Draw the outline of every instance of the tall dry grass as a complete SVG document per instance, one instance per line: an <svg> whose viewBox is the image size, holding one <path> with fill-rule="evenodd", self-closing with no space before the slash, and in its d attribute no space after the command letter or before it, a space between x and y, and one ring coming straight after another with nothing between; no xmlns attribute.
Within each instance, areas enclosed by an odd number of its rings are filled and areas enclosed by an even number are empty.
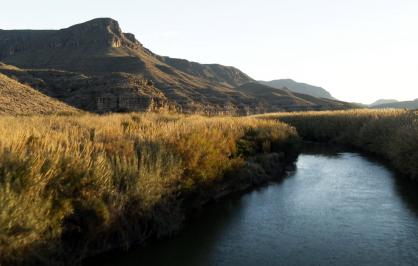
<svg viewBox="0 0 418 266"><path fill-rule="evenodd" d="M312 112L288 113L279 113L256 116L260 118L280 120L293 126L296 128L301 137L309 140L331 142L351 146L380 156L391 162L394 167L400 172L418 181L418 111L412 111L395 109L375 110L362 109L360 110L338 111Z"/></svg>
<svg viewBox="0 0 418 266"><path fill-rule="evenodd" d="M144 114L125 114L102 116L89 115L67 116L0 117L0 263L34 262L47 264L72 263L85 256L124 244L143 241L151 235L165 235L177 230L184 218L181 199L183 195L203 188L208 189L225 178L233 178L233 175L225 175L243 167L247 158L253 154L287 149L297 138L295 130L283 123L246 118L206 118L198 116L187 116Z"/></svg>

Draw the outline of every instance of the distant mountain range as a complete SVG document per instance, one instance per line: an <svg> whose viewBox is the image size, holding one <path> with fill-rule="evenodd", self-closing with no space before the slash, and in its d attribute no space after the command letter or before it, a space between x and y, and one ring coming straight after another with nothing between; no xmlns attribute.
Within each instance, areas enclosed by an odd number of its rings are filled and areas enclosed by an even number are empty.
<svg viewBox="0 0 418 266"><path fill-rule="evenodd" d="M372 107L386 104L390 104L398 102L397 100L393 99L380 99L376 101L369 105L368 106Z"/></svg>
<svg viewBox="0 0 418 266"><path fill-rule="evenodd" d="M401 101L391 100L377 101L377 104L375 103L370 106L373 108L393 108L412 109L418 109L418 99L416 99L412 101Z"/></svg>
<svg viewBox="0 0 418 266"><path fill-rule="evenodd" d="M176 59L155 54L146 48L131 33L123 33L117 21L109 18L99 18L61 30L0 30L0 59L4 64L0 65L0 72L18 82L34 89L46 96L57 99L70 106L88 111L101 113L119 111L144 111L163 108L189 113L226 114L241 114L260 113L270 111L346 109L353 105L333 99L331 95L321 88L295 82L290 80L267 82L268 86L260 84L244 73L236 68L214 64L201 64L181 59Z"/></svg>
<svg viewBox="0 0 418 266"><path fill-rule="evenodd" d="M286 88L293 92L310 95L315 97L328 99L335 100L335 98L327 91L323 88L311 85L304 83L300 83L295 81L291 79L278 79L280 80L264 81L258 81L261 83L265 85L267 85L271 87L281 89Z"/></svg>
<svg viewBox="0 0 418 266"><path fill-rule="evenodd" d="M376 101L371 104L353 103L352 104L362 108L372 108L376 109L383 108L389 108L410 109L418 109L418 99L417 99L410 101L398 101L394 99L381 99Z"/></svg>

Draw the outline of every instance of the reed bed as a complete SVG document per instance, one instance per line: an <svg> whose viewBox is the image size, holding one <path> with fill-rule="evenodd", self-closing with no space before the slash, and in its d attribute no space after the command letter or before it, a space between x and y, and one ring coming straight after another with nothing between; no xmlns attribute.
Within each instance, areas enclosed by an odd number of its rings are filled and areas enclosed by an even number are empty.
<svg viewBox="0 0 418 266"><path fill-rule="evenodd" d="M289 124L295 127L302 138L309 140L324 142L329 142L346 145L371 153L375 154L389 161L399 172L418 181L418 111L394 109L371 110L367 109L358 109L360 110L336 111L310 112L288 113L280 113L261 115L255 116L259 118L278 120Z"/></svg>
<svg viewBox="0 0 418 266"><path fill-rule="evenodd" d="M283 123L252 118L244 118L187 116L155 114L115 114L103 116L90 115L56 116L0 117L0 264L36 263L41 264L76 264L84 257L117 247L140 243L152 236L165 236L177 231L184 219L185 214L181 196L196 191L205 191L210 194L210 187L227 178L234 182L233 173L245 165L248 158L255 154L286 150L298 140L294 129Z"/></svg>

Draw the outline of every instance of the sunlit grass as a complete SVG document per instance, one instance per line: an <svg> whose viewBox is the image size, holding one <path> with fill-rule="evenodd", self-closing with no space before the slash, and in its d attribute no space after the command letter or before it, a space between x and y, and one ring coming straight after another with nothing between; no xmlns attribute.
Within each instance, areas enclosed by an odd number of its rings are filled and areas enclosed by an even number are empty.
<svg viewBox="0 0 418 266"><path fill-rule="evenodd" d="M282 123L251 118L206 118L199 116L191 116L146 114L64 116L0 117L0 262L16 263L29 260L44 263L57 263L64 253L68 264L71 254L75 259L118 245L144 240L151 234L168 234L177 228L183 220L179 199L181 195L197 189L207 188L225 178L227 174L243 167L248 156L283 149L297 137L294 129Z"/></svg>
<svg viewBox="0 0 418 266"><path fill-rule="evenodd" d="M372 153L376 154L388 160L400 172L414 179L418 179L418 111L412 111L395 109L375 110L362 109L360 110L338 111L310 112L288 113L280 113L261 115L256 117L261 118L279 120L294 126L297 130L300 136L308 140L331 142L351 146Z"/></svg>

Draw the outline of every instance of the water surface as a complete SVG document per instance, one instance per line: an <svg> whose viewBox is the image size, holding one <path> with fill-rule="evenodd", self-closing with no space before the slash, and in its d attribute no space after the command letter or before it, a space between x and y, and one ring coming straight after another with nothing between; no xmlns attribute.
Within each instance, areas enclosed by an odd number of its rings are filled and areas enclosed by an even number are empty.
<svg viewBox="0 0 418 266"><path fill-rule="evenodd" d="M133 249L127 253L109 254L100 259L101 265L260 265L418 265L418 215L417 192L411 184L404 184L388 169L380 163L354 152L342 152L329 147L311 147L300 155L296 163L296 169L284 179L243 195L232 197L206 207L201 214L191 220L182 232L171 239L155 242L144 248Z"/></svg>

